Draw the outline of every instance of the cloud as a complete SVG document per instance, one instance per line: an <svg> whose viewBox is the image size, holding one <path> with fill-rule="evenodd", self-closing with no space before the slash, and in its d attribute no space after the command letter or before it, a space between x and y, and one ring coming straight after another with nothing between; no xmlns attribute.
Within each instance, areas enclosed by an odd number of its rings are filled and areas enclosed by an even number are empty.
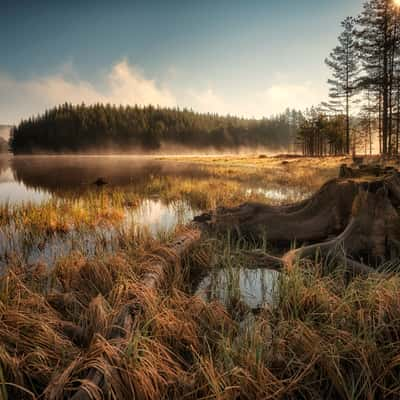
<svg viewBox="0 0 400 400"><path fill-rule="evenodd" d="M70 67L56 74L35 79L18 81L8 75L0 74L0 122L5 123L17 123L21 119L41 112L45 109L66 102L77 104L84 102L90 104L99 102L115 104L135 104L146 105L150 104L171 107L176 105L176 100L169 90L160 86L153 80L146 79L135 66L130 66L126 60L122 60L114 65L111 70L104 78L104 90L99 90L90 82L77 79L70 79L68 71Z"/></svg>
<svg viewBox="0 0 400 400"><path fill-rule="evenodd" d="M290 78L276 75L268 86L254 91L241 91L232 96L228 96L221 91L217 91L214 85L210 84L204 89L185 88L179 91L177 86L175 92L158 81L146 78L144 73L123 59L113 65L97 84L79 78L74 70L72 63L68 63L56 73L48 76L22 80L17 80L11 76L0 73L0 123L7 123L16 124L22 119L43 112L44 110L65 102L93 104L99 102L121 105L134 104L147 105L151 104L169 107L177 106L191 108L199 112L206 112L259 118L279 113L288 108L303 109L320 103L326 96L326 89L324 85L311 82L306 82L293 84L289 83ZM173 78L164 78L172 85ZM166 70L166 76L170 75L170 70ZM181 80L178 86L186 84Z"/></svg>
<svg viewBox="0 0 400 400"><path fill-rule="evenodd" d="M167 89L159 87L154 80L147 80L135 69L129 66L126 61L122 61L114 66L109 76L110 92L109 97L111 103L120 104L135 104L146 105L150 104L171 107L176 105L176 99Z"/></svg>
<svg viewBox="0 0 400 400"><path fill-rule="evenodd" d="M260 118L283 112L286 108L290 108L302 110L318 104L326 97L326 89L311 82L299 84L290 84L277 82L272 84L268 87L252 93L239 93L232 98L226 98L211 88L204 91L197 92L193 90L189 91L188 102L193 109L203 112L211 112L221 114L228 114L252 118Z"/></svg>
<svg viewBox="0 0 400 400"><path fill-rule="evenodd" d="M222 97L217 95L211 88L205 89L207 90L197 92L193 90L188 90L190 107L199 112L224 114L228 114L230 107Z"/></svg>
<svg viewBox="0 0 400 400"><path fill-rule="evenodd" d="M320 87L310 82L306 82L302 84L292 84L278 83L272 85L264 91L257 93L256 98L256 103L270 114L275 114L283 111L287 108L304 109L320 103L326 96L326 90L324 87Z"/></svg>

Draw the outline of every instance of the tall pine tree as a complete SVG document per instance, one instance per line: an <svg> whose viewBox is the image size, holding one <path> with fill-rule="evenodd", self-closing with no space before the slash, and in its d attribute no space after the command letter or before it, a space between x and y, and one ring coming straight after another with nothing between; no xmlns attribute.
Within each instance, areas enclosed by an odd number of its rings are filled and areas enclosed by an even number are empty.
<svg viewBox="0 0 400 400"><path fill-rule="evenodd" d="M351 17L347 17L342 23L343 31L338 38L339 44L333 50L325 62L332 70L333 79L328 80L330 88L331 107L337 111L342 111L346 118L345 137L345 149L348 154L350 151L350 118L351 106L353 98L356 93L357 85L358 63L357 50L357 46L355 38L355 20Z"/></svg>
<svg viewBox="0 0 400 400"><path fill-rule="evenodd" d="M378 102L377 106L379 115L380 147L382 153L387 154L392 152L392 145L391 141L393 128L392 120L393 102L393 92L394 86L393 73L395 66L397 51L397 42L398 30L396 27L397 11L393 0L369 0L364 4L364 8L358 19L359 29L357 33L359 41L360 56L364 73L360 80L361 87L371 92L375 92Z"/></svg>

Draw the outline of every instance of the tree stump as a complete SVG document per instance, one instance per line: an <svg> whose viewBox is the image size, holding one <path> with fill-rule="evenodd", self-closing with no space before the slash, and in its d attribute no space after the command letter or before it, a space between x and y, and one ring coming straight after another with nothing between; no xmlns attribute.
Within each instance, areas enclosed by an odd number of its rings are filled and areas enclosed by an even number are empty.
<svg viewBox="0 0 400 400"><path fill-rule="evenodd" d="M365 272L385 261L393 259L399 251L400 235L400 218L399 214L400 198L400 172L393 167L369 166L360 165L357 169L341 165L338 178L326 182L311 198L298 203L282 206L271 206L260 203L246 203L234 208L219 208L214 211L195 217L195 222L199 223L203 229L216 232L231 230L239 235L255 239L267 238L268 241L279 247L286 247L294 242L302 247L291 251L279 259L282 265L293 266L294 258L309 256L317 251L324 253L330 252L340 244L345 250L345 259L355 269ZM277 258L271 256L271 260L276 262Z"/></svg>

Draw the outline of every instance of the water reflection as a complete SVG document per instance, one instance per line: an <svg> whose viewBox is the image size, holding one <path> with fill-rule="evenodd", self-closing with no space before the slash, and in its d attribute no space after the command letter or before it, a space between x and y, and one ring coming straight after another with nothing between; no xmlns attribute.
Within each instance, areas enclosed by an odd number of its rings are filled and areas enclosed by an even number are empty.
<svg viewBox="0 0 400 400"><path fill-rule="evenodd" d="M274 201L279 203L287 201L287 199L291 199L292 202L296 202L304 199L305 196L309 197L312 193L302 191L298 188L277 186L276 187L262 188L264 187L250 188L246 190L246 195L258 194L263 196L267 199L270 199Z"/></svg>
<svg viewBox="0 0 400 400"><path fill-rule="evenodd" d="M133 193L140 199L147 199L151 197L161 198L176 180L190 183L212 179L217 189L228 182L233 182L243 195L241 197L245 199L253 195L264 197L269 203L280 203L302 199L310 194L305 192L304 188L290 187L272 183L265 187L254 181L243 181L239 176L215 175L211 169L198 164L168 161L160 161L144 157L79 156L73 157L62 156L36 157L0 157L0 203L40 202L45 201L52 197L63 198L75 198L90 193L95 193L102 189L92 183L101 178L108 183L107 190L111 191L116 189L123 192ZM191 208L199 208L199 203L195 204L193 198Z"/></svg>
<svg viewBox="0 0 400 400"><path fill-rule="evenodd" d="M254 181L244 181L242 176L213 172L212 168L208 168L199 164L157 160L144 157L121 156L96 156L12 157L0 157L0 205L7 203L14 204L25 202L41 203L52 199L78 199L88 194L107 197L115 191L127 194L126 198L125 217L120 227L98 227L90 232L74 231L44 239L37 234L32 239L22 226L18 232L12 224L0 226L0 266L7 263L7 257L11 254L20 254L26 262L42 261L51 266L57 257L69 254L77 248L84 254L91 255L95 250L97 243L103 243L111 252L119 229L148 230L153 236L162 231L170 231L178 224L185 224L207 208L214 208L214 194L219 193L223 196L235 193L234 201L244 201L254 194L264 197L268 203L281 203L306 196L304 190L271 184L267 188ZM256 271L241 272L237 281L242 293L257 293L251 304L267 301L265 288L269 287L261 275L266 272ZM93 184L100 177L109 184L101 188ZM229 281L222 271L217 278L222 282L222 288ZM224 296L223 290L215 289L212 295ZM207 287L216 288L214 277Z"/></svg>
<svg viewBox="0 0 400 400"><path fill-rule="evenodd" d="M202 297L205 301L217 300L227 306L233 298L242 302L252 309L257 309L262 307L267 304L271 304L274 296L274 290L279 274L278 272L265 269L249 269L241 268L239 269L218 269L212 272L202 280L197 289L196 294Z"/></svg>
<svg viewBox="0 0 400 400"><path fill-rule="evenodd" d="M45 201L51 198L51 194L46 191L40 189L34 188L29 188L24 184L20 182L15 181L13 175L11 168L6 168L0 175L0 204L6 204L4 203L14 204L26 202L36 203L40 203Z"/></svg>
<svg viewBox="0 0 400 400"><path fill-rule="evenodd" d="M5 203L14 204L25 202L42 203L52 198L61 199L76 199L91 193L97 196L104 194L108 195L116 191L127 194L127 205L126 223L148 228L152 232L159 230L170 230L178 223L185 223L193 218L195 214L220 205L216 203L216 196L225 201L224 196L234 194L235 202L244 201L255 195L260 200L264 197L266 202L273 204L302 199L309 194L300 188L296 188L269 183L267 187L260 186L260 181L244 181L242 176L215 173L211 168L196 164L168 161L162 161L144 157L122 156L49 156L13 157L0 157L0 205ZM100 188L93 183L101 177L108 185Z"/></svg>
<svg viewBox="0 0 400 400"><path fill-rule="evenodd" d="M65 196L72 192L78 194L87 191L94 190L93 183L100 177L113 188L129 188L142 191L154 177L164 178L168 177L193 178L208 177L207 171L198 166L183 163L178 165L172 162L164 162L142 157L135 157L123 156L119 157L105 156L78 156L74 157L60 156L53 157L15 157L10 160L10 167L13 172L13 177L16 182L21 183L26 187L44 190L59 196Z"/></svg>
<svg viewBox="0 0 400 400"><path fill-rule="evenodd" d="M145 227L153 234L163 230L171 231L177 224L183 224L187 223L193 219L196 213L189 203L184 201L176 201L165 205L161 200L147 199L142 201L138 208L132 212L128 212L126 217L127 225L131 224L132 226Z"/></svg>
<svg viewBox="0 0 400 400"><path fill-rule="evenodd" d="M26 232L15 228L12 224L4 227L0 227L0 274L7 265L9 257L18 257L19 260L28 265L32 265L39 262L49 266L54 265L57 260L67 256L74 252L78 252L83 255L89 257L95 255L98 250L102 253L111 253L117 250L119 245L118 239L120 231L112 227L97 227L89 232L72 230L64 234L59 234L55 233L48 237L44 238L40 235L30 235L27 239ZM100 248L97 247L101 244Z"/></svg>

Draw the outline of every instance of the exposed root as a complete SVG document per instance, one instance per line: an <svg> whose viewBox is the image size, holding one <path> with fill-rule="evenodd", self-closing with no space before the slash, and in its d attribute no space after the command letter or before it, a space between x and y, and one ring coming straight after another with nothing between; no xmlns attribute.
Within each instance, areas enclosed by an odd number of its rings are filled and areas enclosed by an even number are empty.
<svg viewBox="0 0 400 400"><path fill-rule="evenodd" d="M301 247L287 252L281 258L265 254L259 257L260 264L275 268L285 267L291 269L299 259L315 256L317 252L323 257L333 255L357 274L367 274L382 262L389 259L393 253L393 244L400 242L400 219L398 211L400 204L400 174L396 169L377 166L361 166L356 170L343 165L340 170L339 178L329 181L315 194L310 199L291 205L275 207L258 203L247 203L234 208L220 208L215 211L195 218L206 229L214 231L232 230L238 234L258 238L265 237L278 246L294 242L300 243ZM344 250L338 252L339 246Z"/></svg>

